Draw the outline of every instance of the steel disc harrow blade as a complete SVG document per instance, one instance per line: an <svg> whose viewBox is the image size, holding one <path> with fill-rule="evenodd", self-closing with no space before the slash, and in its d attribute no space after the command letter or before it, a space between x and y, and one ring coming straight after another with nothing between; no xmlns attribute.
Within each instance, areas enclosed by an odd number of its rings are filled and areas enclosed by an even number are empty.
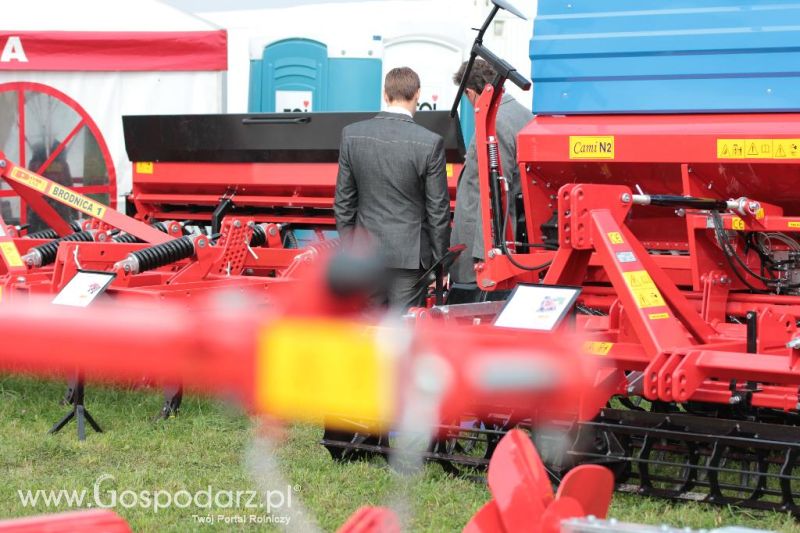
<svg viewBox="0 0 800 533"><path fill-rule="evenodd" d="M800 428L794 425L714 418L682 413L658 413L605 409L594 421L581 424L575 446L569 453L574 463L592 462L606 465L615 472L619 489L657 497L788 512L800 516L800 474L795 469L800 451Z"/></svg>
<svg viewBox="0 0 800 533"><path fill-rule="evenodd" d="M595 420L575 425L569 430L551 432L533 431L532 435L553 481L557 482L570 469L580 464L592 463L606 466L614 472L618 490L655 497L786 512L800 516L800 471L796 471L800 450L800 427L789 424L792 420L780 413L771 413L770 423L679 413L666 413L629 410L604 409ZM473 477L486 468L497 443L511 427L504 425L502 416L486 420L466 419L457 424L442 426L437 439L417 447L416 453L427 461L440 464L448 473ZM386 458L410 453L397 448L397 434L375 435L327 430L321 442L336 460L357 460L378 456Z"/></svg>

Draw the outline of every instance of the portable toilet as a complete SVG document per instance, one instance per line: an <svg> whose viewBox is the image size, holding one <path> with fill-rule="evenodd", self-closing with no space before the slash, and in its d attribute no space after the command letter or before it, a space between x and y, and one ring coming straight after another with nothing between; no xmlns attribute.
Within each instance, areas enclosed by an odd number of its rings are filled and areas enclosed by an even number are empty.
<svg viewBox="0 0 800 533"><path fill-rule="evenodd" d="M251 61L249 112L309 112L318 111L337 112L376 111L380 109L381 69L381 58L371 49L362 56L356 55L346 55L347 51L338 51L343 57L331 57L331 52L325 43L305 38L292 38L273 42L265 47L261 59Z"/></svg>

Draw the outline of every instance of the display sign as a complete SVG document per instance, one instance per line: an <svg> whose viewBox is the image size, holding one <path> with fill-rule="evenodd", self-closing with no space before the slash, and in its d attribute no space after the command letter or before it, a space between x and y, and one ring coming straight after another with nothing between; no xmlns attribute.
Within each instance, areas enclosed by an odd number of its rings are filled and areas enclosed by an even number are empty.
<svg viewBox="0 0 800 533"><path fill-rule="evenodd" d="M546 331L551 331L559 325L581 292L581 288L540 285L531 285L521 284L516 287L505 305L495 320L494 325L498 327Z"/></svg>
<svg viewBox="0 0 800 533"><path fill-rule="evenodd" d="M58 305L62 305L76 307L86 307L94 301L100 294L104 293L116 275L108 272L79 271L62 289L51 303Z"/></svg>

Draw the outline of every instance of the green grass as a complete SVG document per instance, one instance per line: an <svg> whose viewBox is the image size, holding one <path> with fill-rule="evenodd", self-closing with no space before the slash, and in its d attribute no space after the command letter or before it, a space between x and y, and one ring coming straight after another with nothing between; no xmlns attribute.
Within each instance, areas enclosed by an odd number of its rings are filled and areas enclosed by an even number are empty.
<svg viewBox="0 0 800 533"><path fill-rule="evenodd" d="M22 506L17 490L44 489L88 490L90 502L94 482L105 473L115 477L102 483L101 496L107 501L108 491L200 491L244 491L257 490L257 478L267 477L272 487L284 482L300 489L293 493L325 532L334 530L361 505L387 505L402 497L408 507L408 531L458 531L490 496L484 485L446 476L438 466L430 465L412 479L403 479L381 461L335 464L319 444L321 429L303 424L291 427L284 442L277 448L277 458L284 480L280 481L259 460L248 462L257 425L239 411L220 402L188 396L179 417L157 425L150 421L161 405L160 393L148 390L128 390L90 385L87 392L87 406L106 432L102 434L89 433L86 442L77 442L74 423L56 435L47 435L47 430L67 409L57 403L64 391L63 383L0 375L0 474L0 518L6 518L69 509ZM800 531L793 520L784 515L689 504L675 504L629 495L616 495L611 514L618 519L643 523L662 523L699 528L734 524L783 531ZM155 512L150 508L117 506L116 511L129 521L135 531L211 531L231 529L231 525L218 522L212 525L199 525L192 515L264 515L263 511L242 509L206 509L173 507ZM237 529L276 529L271 526L237 525Z"/></svg>

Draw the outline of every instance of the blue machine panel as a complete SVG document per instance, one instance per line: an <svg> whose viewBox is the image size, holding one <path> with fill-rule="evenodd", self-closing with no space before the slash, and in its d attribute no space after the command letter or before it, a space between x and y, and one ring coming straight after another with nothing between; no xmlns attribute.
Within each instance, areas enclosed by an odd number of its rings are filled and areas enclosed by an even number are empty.
<svg viewBox="0 0 800 533"><path fill-rule="evenodd" d="M794 0L539 0L530 52L534 86L533 110L540 114L721 112L800 111L800 1Z"/></svg>

